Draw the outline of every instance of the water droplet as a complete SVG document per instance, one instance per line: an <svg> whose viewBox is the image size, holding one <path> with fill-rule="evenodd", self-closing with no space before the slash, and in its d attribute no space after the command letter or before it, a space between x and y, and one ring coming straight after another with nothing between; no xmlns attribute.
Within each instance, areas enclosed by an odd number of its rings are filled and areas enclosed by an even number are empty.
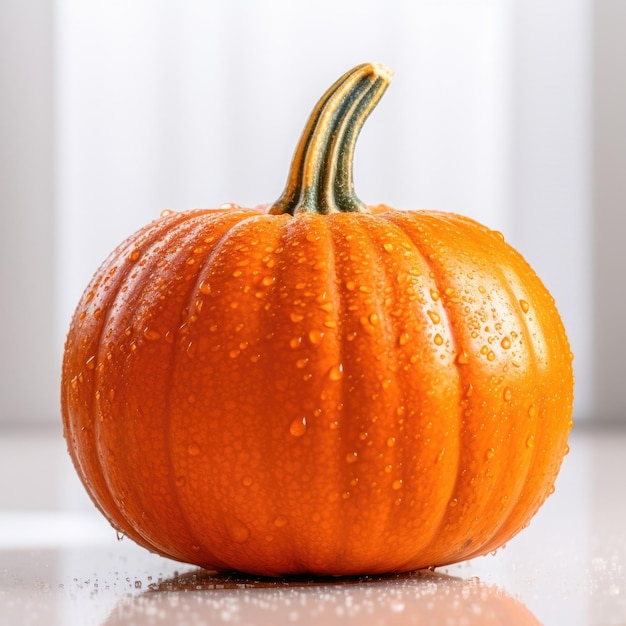
<svg viewBox="0 0 626 626"><path fill-rule="evenodd" d="M320 345L324 337L324 332L316 329L311 329L308 334L308 338L311 343L312 344L317 346Z"/></svg>
<svg viewBox="0 0 626 626"><path fill-rule="evenodd" d="M167 217L175 213L176 212L170 209L163 209L160 213L160 217L162 218Z"/></svg>
<svg viewBox="0 0 626 626"><path fill-rule="evenodd" d="M187 451L190 456L197 456L201 453L201 449L199 445L195 443L192 443L188 445L187 450Z"/></svg>
<svg viewBox="0 0 626 626"><path fill-rule="evenodd" d="M302 342L302 337L294 337L290 340L289 344L292 349L296 349L300 347Z"/></svg>
<svg viewBox="0 0 626 626"><path fill-rule="evenodd" d="M96 357L97 356L93 355L86 361L86 367L91 370L93 370L95 368L96 358Z"/></svg>
<svg viewBox="0 0 626 626"><path fill-rule="evenodd" d="M528 414L531 418L536 416L537 412L535 405L531 405L528 410Z"/></svg>
<svg viewBox="0 0 626 626"><path fill-rule="evenodd" d="M261 280L261 284L264 286L268 286L272 285L275 281L275 277L273 276L266 276Z"/></svg>
<svg viewBox="0 0 626 626"><path fill-rule="evenodd" d="M348 453L346 456L346 462L350 464L352 464L356 462L358 458L358 454L355 450L354 452Z"/></svg>
<svg viewBox="0 0 626 626"><path fill-rule="evenodd" d="M495 353L493 351L489 350L487 354L487 360L490 361L494 361L496 357Z"/></svg>
<svg viewBox="0 0 626 626"><path fill-rule="evenodd" d="M290 316L291 321L296 323L301 321L304 319L304 315L300 313L292 312Z"/></svg>
<svg viewBox="0 0 626 626"><path fill-rule="evenodd" d="M437 324L440 323L440 318L439 314L434 311L429 310L427 313L433 324Z"/></svg>
<svg viewBox="0 0 626 626"><path fill-rule="evenodd" d="M529 435L526 440L526 446L529 448L533 448L534 446L534 435Z"/></svg>
<svg viewBox="0 0 626 626"><path fill-rule="evenodd" d="M389 437L387 440L387 445L388 447L392 447L395 446L396 442L396 438L394 437Z"/></svg>
<svg viewBox="0 0 626 626"><path fill-rule="evenodd" d="M234 203L227 202L219 206L219 209L223 210L234 209L239 209L240 207L238 204Z"/></svg>
<svg viewBox="0 0 626 626"><path fill-rule="evenodd" d="M138 249L134 249L127 257L130 262L134 262L138 260L140 255L140 251Z"/></svg>
<svg viewBox="0 0 626 626"><path fill-rule="evenodd" d="M249 476L247 476L243 478L242 483L244 486L248 487L252 485L253 483L253 479Z"/></svg>
<svg viewBox="0 0 626 626"><path fill-rule="evenodd" d="M403 484L401 479L399 479L392 482L392 489L397 491L397 490L401 489L402 485Z"/></svg>
<svg viewBox="0 0 626 626"><path fill-rule="evenodd" d="M495 452L494 448L490 448L486 451L485 456L486 460L489 460L495 457Z"/></svg>
<svg viewBox="0 0 626 626"><path fill-rule="evenodd" d="M160 339L161 338L161 334L157 331L154 330L147 327L146 327L143 332L144 337L149 341L155 341Z"/></svg>
<svg viewBox="0 0 626 626"><path fill-rule="evenodd" d="M392 243L390 242L385 242L383 245L383 247L385 251L390 253L391 252L394 250L394 247Z"/></svg>
<svg viewBox="0 0 626 626"><path fill-rule="evenodd" d="M303 369L309 363L309 359L307 358L301 358L303 359L298 359L296 362L296 367L299 369Z"/></svg>
<svg viewBox="0 0 626 626"><path fill-rule="evenodd" d="M281 528L285 526L286 525L288 520L285 516L281 515L278 515L274 520L274 524L277 528Z"/></svg>
<svg viewBox="0 0 626 626"><path fill-rule="evenodd" d="M379 324L380 320L378 315L376 313L372 313L369 317L369 322L374 326L380 325Z"/></svg>
<svg viewBox="0 0 626 626"><path fill-rule="evenodd" d="M336 382L342 379L343 375L343 366L344 365L341 364L331 367L328 373L329 380Z"/></svg>
<svg viewBox="0 0 626 626"><path fill-rule="evenodd" d="M249 528L242 522L236 518L230 518L228 526L228 530L231 537L236 543L242 543L246 541L249 537L250 533Z"/></svg>
<svg viewBox="0 0 626 626"><path fill-rule="evenodd" d="M524 313L527 313L529 310L530 306L528 302L522 299L518 301L520 302L519 303L521 308Z"/></svg>
<svg viewBox="0 0 626 626"><path fill-rule="evenodd" d="M307 429L307 425L306 416L301 418L297 418L292 421L290 425L289 431L292 436L296 437L300 437L304 435Z"/></svg>
<svg viewBox="0 0 626 626"><path fill-rule="evenodd" d="M458 504L458 499L456 498L452 498L449 502L449 506L452 507L456 507Z"/></svg>
<svg viewBox="0 0 626 626"><path fill-rule="evenodd" d="M505 401L510 401L512 397L512 392L510 388L509 387L505 387L503 391L503 397Z"/></svg>
<svg viewBox="0 0 626 626"><path fill-rule="evenodd" d="M410 338L410 336L408 332L404 332L406 333L401 334L398 339L398 344L401 346L405 345L409 342Z"/></svg>
<svg viewBox="0 0 626 626"><path fill-rule="evenodd" d="M438 301L440 297L440 295L436 290L432 289L431 288L430 293L431 297L433 301Z"/></svg>
<svg viewBox="0 0 626 626"><path fill-rule="evenodd" d="M444 342L443 337L439 334L437 333L434 337L433 341L434 341L435 344L439 346L443 344Z"/></svg>
<svg viewBox="0 0 626 626"><path fill-rule="evenodd" d="M124 537L125 539L125 534L122 532L118 530L117 532L116 530L116 537L118 541L123 541Z"/></svg>
<svg viewBox="0 0 626 626"><path fill-rule="evenodd" d="M511 341L509 337L504 337L501 342L501 347L506 350L507 348L508 350L511 346Z"/></svg>
<svg viewBox="0 0 626 626"><path fill-rule="evenodd" d="M469 356L465 350L461 350L463 351L459 353L457 357L457 362L460 364L465 364L469 363Z"/></svg>

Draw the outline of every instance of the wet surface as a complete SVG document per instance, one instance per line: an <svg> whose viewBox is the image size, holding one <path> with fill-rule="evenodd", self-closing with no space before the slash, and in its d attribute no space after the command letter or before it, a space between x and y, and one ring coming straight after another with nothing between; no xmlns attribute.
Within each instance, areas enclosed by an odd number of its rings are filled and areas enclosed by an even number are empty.
<svg viewBox="0 0 626 626"><path fill-rule="evenodd" d="M497 553L445 568L398 575L316 579L305 577L270 579L233 573L209 572L152 555L127 539L119 540L105 521L94 511L78 483L58 433L0 432L0 624L62 626L174 624L196 626L207 624L423 624L550 624L624 626L626 619L626 431L596 432L577 429L571 438L571 449L556 485L556 491L526 530Z"/></svg>

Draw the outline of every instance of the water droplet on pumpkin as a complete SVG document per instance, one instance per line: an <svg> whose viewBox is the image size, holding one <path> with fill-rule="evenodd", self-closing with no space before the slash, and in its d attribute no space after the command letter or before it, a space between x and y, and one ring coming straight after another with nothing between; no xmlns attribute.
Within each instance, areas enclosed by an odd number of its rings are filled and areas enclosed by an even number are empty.
<svg viewBox="0 0 626 626"><path fill-rule="evenodd" d="M290 340L289 344L292 349L296 349L300 347L302 343L302 337L294 337Z"/></svg>
<svg viewBox="0 0 626 626"><path fill-rule="evenodd" d="M401 479L399 479L392 482L392 489L397 491L397 490L401 489L402 485L403 484Z"/></svg>
<svg viewBox="0 0 626 626"><path fill-rule="evenodd" d="M494 361L496 357L495 352L489 350L487 354L487 360L490 361Z"/></svg>
<svg viewBox="0 0 626 626"><path fill-rule="evenodd" d="M197 456L200 454L201 450L200 446L198 444L194 443L190 443L187 448L187 451L190 456Z"/></svg>
<svg viewBox="0 0 626 626"><path fill-rule="evenodd" d="M521 299L519 302L521 308L524 313L526 313L528 312L530 307L529 303L525 300Z"/></svg>
<svg viewBox="0 0 626 626"><path fill-rule="evenodd" d="M242 479L242 484L247 487L251 486L253 483L253 479L249 476L247 476Z"/></svg>
<svg viewBox="0 0 626 626"><path fill-rule="evenodd" d="M134 262L137 261L140 255L140 251L138 249L134 249L127 257L130 262Z"/></svg>
<svg viewBox="0 0 626 626"><path fill-rule="evenodd" d="M408 332L404 332L399 336L398 341L398 345L402 346L406 345L409 341L410 340L410 336Z"/></svg>
<svg viewBox="0 0 626 626"><path fill-rule="evenodd" d="M343 375L343 364L332 366L328 372L328 376L330 380L336 382L342 379Z"/></svg>
<svg viewBox="0 0 626 626"><path fill-rule="evenodd" d="M456 498L452 498L449 502L449 507L456 507L458 504L458 499Z"/></svg>
<svg viewBox="0 0 626 626"><path fill-rule="evenodd" d="M219 206L219 209L224 210L235 209L239 209L240 205L233 203L227 202Z"/></svg>
<svg viewBox="0 0 626 626"><path fill-rule="evenodd" d="M534 435L529 435L526 440L526 446L529 448L533 448L535 440Z"/></svg>
<svg viewBox="0 0 626 626"><path fill-rule="evenodd" d="M507 348L508 350L511 346L511 341L509 337L504 337L501 342L501 347L506 350Z"/></svg>
<svg viewBox="0 0 626 626"><path fill-rule="evenodd" d="M434 341L435 344L439 346L443 344L444 342L443 337L439 334L437 333L434 337L433 341Z"/></svg>
<svg viewBox="0 0 626 626"><path fill-rule="evenodd" d="M175 213L176 212L170 209L163 209L160 213L160 217L162 218L167 217Z"/></svg>
<svg viewBox="0 0 626 626"><path fill-rule="evenodd" d="M149 341L155 341L160 339L162 335L158 332L154 330L147 327L146 327L143 332L144 337Z"/></svg>
<svg viewBox="0 0 626 626"><path fill-rule="evenodd" d="M231 537L236 543L242 543L246 541L249 537L250 533L249 528L242 522L236 518L230 518L228 526L228 530Z"/></svg>
<svg viewBox="0 0 626 626"><path fill-rule="evenodd" d="M286 525L288 520L287 520L286 516L282 515L278 515L274 520L274 524L277 528L281 528L285 526Z"/></svg>
<svg viewBox="0 0 626 626"><path fill-rule="evenodd" d="M438 324L440 321L440 316L437 312L429 310L427 313L433 324Z"/></svg>
<svg viewBox="0 0 626 626"><path fill-rule="evenodd" d="M311 329L308 334L308 338L311 343L316 346L320 345L324 337L324 332L316 329Z"/></svg>
<svg viewBox="0 0 626 626"><path fill-rule="evenodd" d="M533 405L531 405L528 410L528 413L529 417L535 417L537 413L537 410L535 406Z"/></svg>
<svg viewBox="0 0 626 626"><path fill-rule="evenodd" d="M509 387L505 387L503 391L503 399L506 401L510 401L512 397L512 392L510 388Z"/></svg>
<svg viewBox="0 0 626 626"><path fill-rule="evenodd" d="M396 438L394 437L389 437L386 442L388 447L392 447L395 446L396 442Z"/></svg>
<svg viewBox="0 0 626 626"><path fill-rule="evenodd" d="M355 450L354 452L348 453L346 456L346 462L350 464L352 464L356 462L358 458L358 454Z"/></svg>
<svg viewBox="0 0 626 626"><path fill-rule="evenodd" d="M469 356L465 350L461 350L463 351L459 353L457 357L457 362L460 364L465 364L469 363Z"/></svg>
<svg viewBox="0 0 626 626"><path fill-rule="evenodd" d="M86 361L86 367L91 370L93 370L95 368L96 358L96 357L97 356L93 355Z"/></svg>
<svg viewBox="0 0 626 626"><path fill-rule="evenodd" d="M290 425L289 431L292 436L296 437L300 437L304 435L307 429L307 425L306 416L301 418L297 418L292 421Z"/></svg>
<svg viewBox="0 0 626 626"><path fill-rule="evenodd" d="M300 314L302 313L292 312L290 316L291 321L296 323L301 321L304 319L304 315Z"/></svg>

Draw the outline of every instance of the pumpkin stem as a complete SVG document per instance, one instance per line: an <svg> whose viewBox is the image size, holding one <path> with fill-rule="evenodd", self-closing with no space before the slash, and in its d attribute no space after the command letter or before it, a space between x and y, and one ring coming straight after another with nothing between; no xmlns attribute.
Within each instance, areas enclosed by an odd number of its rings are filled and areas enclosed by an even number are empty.
<svg viewBox="0 0 626 626"><path fill-rule="evenodd" d="M355 195L353 179L353 158L356 141L363 124L384 93L392 77L392 71L383 64L362 64L350 70L331 86L313 109L295 152L285 190L281 196L268 211L273 214L308 212L323 214L338 212L369 211L366 205Z"/></svg>

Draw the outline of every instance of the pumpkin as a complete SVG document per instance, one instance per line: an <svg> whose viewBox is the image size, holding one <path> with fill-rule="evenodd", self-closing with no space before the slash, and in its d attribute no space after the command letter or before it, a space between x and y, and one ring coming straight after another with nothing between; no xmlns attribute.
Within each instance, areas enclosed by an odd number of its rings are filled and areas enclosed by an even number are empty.
<svg viewBox="0 0 626 626"><path fill-rule="evenodd" d="M239 570L260 575L381 573L439 566L492 552L525 527L550 493L566 450L573 405L572 354L553 298L524 259L495 232L460 214L366 206L353 192L352 161L355 143L363 123L389 83L391 72L382 65L364 64L346 73L327 91L313 111L296 151L285 191L275 204L252 209L235 206L165 213L121 244L99 268L77 306L65 345L61 384L64 431L73 463L93 501L118 532L161 555L214 570Z"/></svg>

